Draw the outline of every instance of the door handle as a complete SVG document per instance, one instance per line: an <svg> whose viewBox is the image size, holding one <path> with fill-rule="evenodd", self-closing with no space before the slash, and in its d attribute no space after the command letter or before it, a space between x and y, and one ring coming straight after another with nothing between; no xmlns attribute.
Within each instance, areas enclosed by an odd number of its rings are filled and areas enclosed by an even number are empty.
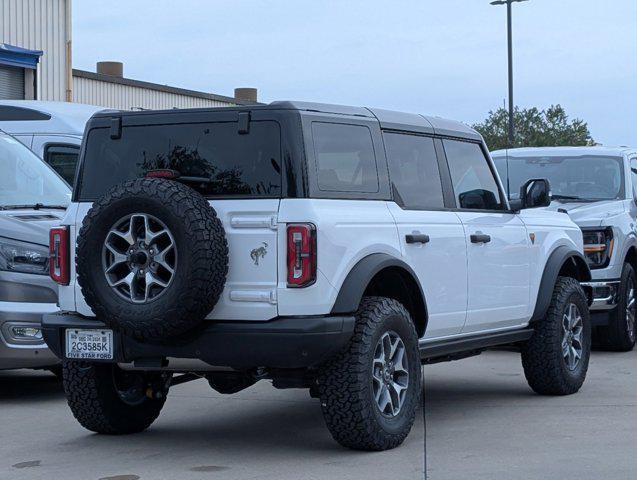
<svg viewBox="0 0 637 480"><path fill-rule="evenodd" d="M405 235L406 244L414 244L418 243L425 244L429 242L431 238L427 235L423 234L409 234Z"/></svg>
<svg viewBox="0 0 637 480"><path fill-rule="evenodd" d="M491 239L490 235L484 234L471 234L470 237L472 243L488 243L492 240Z"/></svg>

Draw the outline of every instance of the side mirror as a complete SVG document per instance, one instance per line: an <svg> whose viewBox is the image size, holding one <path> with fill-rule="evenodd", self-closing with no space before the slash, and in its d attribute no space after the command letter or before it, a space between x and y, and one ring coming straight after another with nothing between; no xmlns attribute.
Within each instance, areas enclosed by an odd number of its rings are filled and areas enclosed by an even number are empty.
<svg viewBox="0 0 637 480"><path fill-rule="evenodd" d="M530 179L520 188L520 198L517 200L512 200L510 203L512 209L518 211L523 209L545 207L549 206L551 202L550 182L546 179Z"/></svg>

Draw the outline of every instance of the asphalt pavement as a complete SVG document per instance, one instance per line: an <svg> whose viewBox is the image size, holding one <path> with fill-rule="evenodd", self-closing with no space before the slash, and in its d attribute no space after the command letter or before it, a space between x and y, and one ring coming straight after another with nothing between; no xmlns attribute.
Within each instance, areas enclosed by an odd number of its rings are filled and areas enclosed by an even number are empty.
<svg viewBox="0 0 637 480"><path fill-rule="evenodd" d="M232 397L217 394L202 380L173 387L161 416L147 432L127 437L98 436L82 429L68 410L60 384L47 372L0 372L0 479L128 480L181 479L350 480L423 479L425 429L421 415L403 447L379 454L348 451L335 444L324 426L319 405L305 390L277 390L264 381ZM637 467L637 352L626 354L594 352L587 384L577 396L553 398L534 395L526 385L517 353L491 352L456 362L425 367L426 389L428 478L433 480L480 479L545 479L609 480L634 478Z"/></svg>

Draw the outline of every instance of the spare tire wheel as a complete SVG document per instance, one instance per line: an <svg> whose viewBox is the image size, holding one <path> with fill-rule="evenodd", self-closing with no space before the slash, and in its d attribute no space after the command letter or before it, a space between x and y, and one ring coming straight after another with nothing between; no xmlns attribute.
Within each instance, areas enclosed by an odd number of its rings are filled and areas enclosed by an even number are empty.
<svg viewBox="0 0 637 480"><path fill-rule="evenodd" d="M79 283L85 300L97 317L112 328L140 340L163 340L185 333L199 325L216 304L224 288L228 267L228 248L223 226L215 211L201 195L189 187L171 180L144 178L125 182L112 188L94 204L85 217L77 239L76 265Z"/></svg>

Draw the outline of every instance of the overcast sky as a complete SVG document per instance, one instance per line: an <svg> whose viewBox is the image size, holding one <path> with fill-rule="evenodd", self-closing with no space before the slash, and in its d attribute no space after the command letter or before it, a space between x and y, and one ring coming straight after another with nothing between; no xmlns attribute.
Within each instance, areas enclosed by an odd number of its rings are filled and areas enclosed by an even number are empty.
<svg viewBox="0 0 637 480"><path fill-rule="evenodd" d="M93 71L97 60L123 60L126 77L231 96L235 86L257 86L261 101L294 99L379 107L437 115L472 123L483 119L490 110L502 105L506 97L506 8L489 5L489 0L421 0L417 1L239 0L77 0L73 2L73 67ZM562 104L570 115L587 121L594 139L607 145L637 145L637 127L633 119L637 117L637 3L633 0L532 0L514 5L515 101L521 107Z"/></svg>

